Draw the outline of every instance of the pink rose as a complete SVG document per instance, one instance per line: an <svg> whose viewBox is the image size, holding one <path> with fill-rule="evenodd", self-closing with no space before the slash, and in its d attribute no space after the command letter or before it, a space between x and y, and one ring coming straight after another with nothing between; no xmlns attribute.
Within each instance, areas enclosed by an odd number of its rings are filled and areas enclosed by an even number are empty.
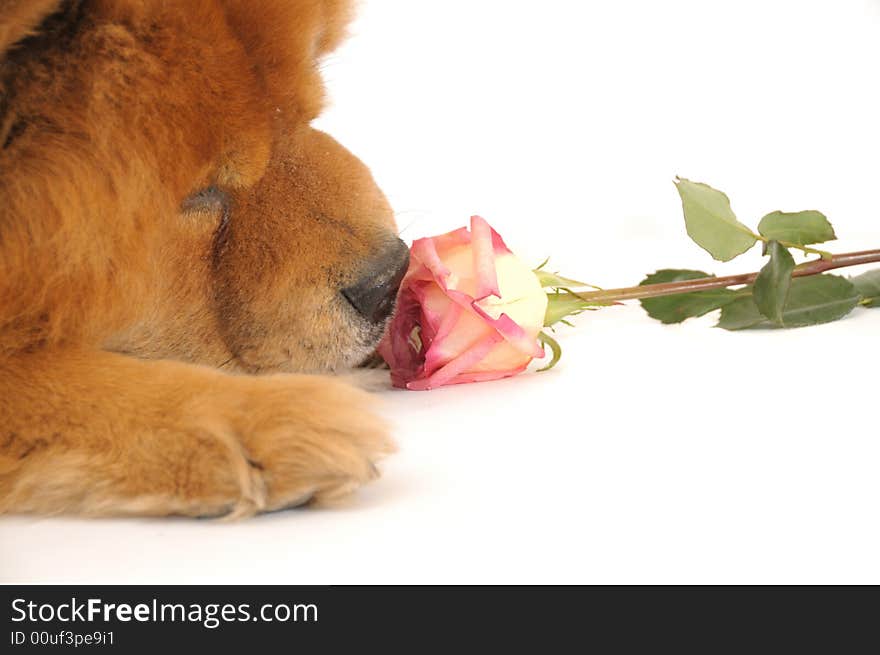
<svg viewBox="0 0 880 655"><path fill-rule="evenodd" d="M412 244L410 265L401 285L396 313L385 338L379 347L379 353L389 365L394 386L414 390L426 390L449 384L491 380L511 376L524 370L532 359L545 356L537 338L544 325L547 296L534 272L508 249L499 235L480 216L472 216L470 230L463 228L437 237L418 239Z"/></svg>

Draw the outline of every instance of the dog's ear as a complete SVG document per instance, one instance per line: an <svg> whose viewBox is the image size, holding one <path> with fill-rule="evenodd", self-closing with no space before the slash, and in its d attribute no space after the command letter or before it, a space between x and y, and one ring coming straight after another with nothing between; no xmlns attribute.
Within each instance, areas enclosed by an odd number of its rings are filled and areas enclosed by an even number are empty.
<svg viewBox="0 0 880 655"><path fill-rule="evenodd" d="M303 102L301 92L304 88L321 86L310 77L317 76L317 61L342 41L352 14L352 3L348 0L262 0L256 4L251 0L222 0L230 25L235 31L265 82L267 89L280 103L288 106Z"/></svg>
<svg viewBox="0 0 880 655"><path fill-rule="evenodd" d="M18 42L35 33L46 17L57 11L62 3L62 0L3 0L0 4L0 59L5 56L6 52Z"/></svg>

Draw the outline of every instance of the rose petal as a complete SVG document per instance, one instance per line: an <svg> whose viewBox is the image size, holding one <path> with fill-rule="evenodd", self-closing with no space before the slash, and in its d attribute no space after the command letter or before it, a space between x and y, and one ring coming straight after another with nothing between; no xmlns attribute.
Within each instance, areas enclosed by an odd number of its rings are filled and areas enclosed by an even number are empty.
<svg viewBox="0 0 880 655"><path fill-rule="evenodd" d="M423 333L433 339L446 315L455 304L431 281L425 282L414 282L411 288L421 307L422 315L419 325Z"/></svg>
<svg viewBox="0 0 880 655"><path fill-rule="evenodd" d="M496 331L479 317L471 312L460 310L456 323L445 338L434 340L425 354L425 365L426 373L430 374L468 350L481 340L490 335L497 335Z"/></svg>
<svg viewBox="0 0 880 655"><path fill-rule="evenodd" d="M430 375L451 360L458 356L472 344L470 337L471 333L466 330L456 330L462 315L462 307L446 298L447 302L447 307L440 322L428 339L424 340L426 348L424 355L424 375ZM462 343L462 336L469 337L469 342ZM479 332L472 337L479 337ZM437 293L442 293L438 289Z"/></svg>
<svg viewBox="0 0 880 655"><path fill-rule="evenodd" d="M418 239L414 241L410 249L410 269L406 275L419 279L432 279L445 290L447 285L447 279L451 273L442 259L450 249L469 244L470 240L470 234L467 228L458 228L460 229L435 237ZM414 266L414 262L421 263L421 267ZM405 276L403 284L407 281Z"/></svg>
<svg viewBox="0 0 880 655"><path fill-rule="evenodd" d="M391 370L392 381L396 387L405 387L406 381L423 374L424 348L417 350L413 348L409 338L412 331L422 320L421 304L412 289L405 289L398 297L398 308L388 332L382 342L378 345L377 351L388 364Z"/></svg>
<svg viewBox="0 0 880 655"><path fill-rule="evenodd" d="M474 302L473 308L484 320L495 328L501 336L518 350L524 354L534 358L543 358L544 352L536 338L529 334L506 314L502 313L496 320Z"/></svg>
<svg viewBox="0 0 880 655"><path fill-rule="evenodd" d="M502 370L498 369L489 371L470 371L457 376L453 379L447 382L446 385L460 384L474 382L482 382L495 380L513 376L524 371L527 367L528 363L521 366L509 369Z"/></svg>
<svg viewBox="0 0 880 655"><path fill-rule="evenodd" d="M470 369L470 372L488 372L498 370L505 370L525 366L532 360L532 357L523 354L508 342L503 340L495 346L486 357Z"/></svg>
<svg viewBox="0 0 880 655"><path fill-rule="evenodd" d="M476 314L483 321L492 327L502 336L522 352L536 358L543 357L544 352L536 338L532 337L520 326L507 315L503 313L496 319L487 313L479 306L477 301L466 294L452 290L447 291L448 297L465 310Z"/></svg>
<svg viewBox="0 0 880 655"><path fill-rule="evenodd" d="M493 248L498 255L505 254L512 254L512 251L508 248L500 235L490 226Z"/></svg>
<svg viewBox="0 0 880 655"><path fill-rule="evenodd" d="M450 232L432 238L439 253L443 253L452 248L463 245L468 245L471 241L471 234L466 226Z"/></svg>
<svg viewBox="0 0 880 655"><path fill-rule="evenodd" d="M406 389L417 390L427 390L448 384L457 376L482 359L502 338L499 334L491 333L482 338L470 348L426 378L412 381L406 384Z"/></svg>
<svg viewBox="0 0 880 655"><path fill-rule="evenodd" d="M449 274L449 270L442 261L437 251L434 239L426 238L415 240L411 248L411 257L414 257L428 269L432 275L440 279L445 279Z"/></svg>
<svg viewBox="0 0 880 655"><path fill-rule="evenodd" d="M481 300L490 295L501 297L496 273L495 260L495 252L493 244L493 230L483 218L475 215L471 217L471 250L476 286L473 299Z"/></svg>

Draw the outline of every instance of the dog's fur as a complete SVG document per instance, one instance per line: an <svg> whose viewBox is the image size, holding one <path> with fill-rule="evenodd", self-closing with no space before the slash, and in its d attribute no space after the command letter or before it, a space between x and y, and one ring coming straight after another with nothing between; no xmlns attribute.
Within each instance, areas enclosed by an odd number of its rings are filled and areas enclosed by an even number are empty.
<svg viewBox="0 0 880 655"><path fill-rule="evenodd" d="M375 477L374 461L392 449L385 425L371 412L369 396L333 377L306 374L354 366L373 350L383 327L366 322L338 293L356 280L395 234L391 210L364 165L331 138L309 126L324 102L317 62L342 39L350 8L344 0L5 0L0 3L0 512L169 515L241 515L334 498Z"/></svg>

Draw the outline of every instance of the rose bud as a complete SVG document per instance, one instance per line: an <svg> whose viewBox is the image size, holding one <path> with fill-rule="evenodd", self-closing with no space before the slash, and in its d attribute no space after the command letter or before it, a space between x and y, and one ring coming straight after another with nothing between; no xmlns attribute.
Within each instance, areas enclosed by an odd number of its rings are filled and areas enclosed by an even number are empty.
<svg viewBox="0 0 880 655"><path fill-rule="evenodd" d="M548 297L534 272L508 249L501 238L482 217L472 216L470 230L464 228L436 237L418 239L412 244L410 266L401 284L397 310L378 352L390 367L393 386L414 390L426 390L445 385L490 380L511 376L524 370L532 359L545 356L537 337L544 326Z"/></svg>

